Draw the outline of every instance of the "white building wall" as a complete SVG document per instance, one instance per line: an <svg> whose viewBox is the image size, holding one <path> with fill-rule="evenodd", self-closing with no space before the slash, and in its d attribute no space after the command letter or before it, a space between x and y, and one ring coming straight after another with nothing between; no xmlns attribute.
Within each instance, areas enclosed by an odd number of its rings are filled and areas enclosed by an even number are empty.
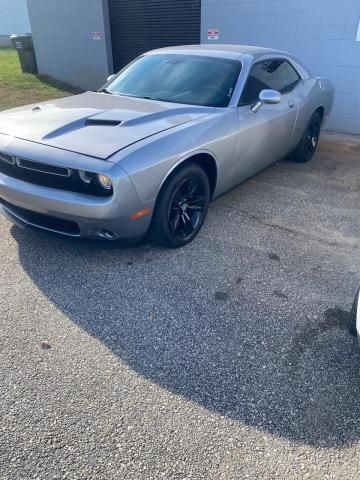
<svg viewBox="0 0 360 480"><path fill-rule="evenodd" d="M327 128L345 132L360 134L360 43L357 39L360 17L360 0L202 0L202 42L208 43L208 29L220 29L219 39L211 43L251 44L276 48L288 51L296 55L315 75L329 77L336 89L336 94L333 112L327 124Z"/></svg>
<svg viewBox="0 0 360 480"><path fill-rule="evenodd" d="M0 46L4 46L9 45L8 37L12 34L27 33L31 32L26 0L0 0Z"/></svg>
<svg viewBox="0 0 360 480"><path fill-rule="evenodd" d="M28 0L28 6L39 73L48 75L86 90L94 90L99 88L105 83L106 79L113 71L112 55L107 0Z"/></svg>

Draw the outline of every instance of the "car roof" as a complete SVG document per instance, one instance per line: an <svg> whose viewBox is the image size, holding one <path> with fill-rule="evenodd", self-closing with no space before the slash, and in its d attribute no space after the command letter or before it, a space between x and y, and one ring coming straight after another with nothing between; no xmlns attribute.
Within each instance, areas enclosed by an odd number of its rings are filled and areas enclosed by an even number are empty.
<svg viewBox="0 0 360 480"><path fill-rule="evenodd" d="M250 56L250 64L254 61L260 60L264 57L267 58L276 57L288 59L304 79L310 78L310 74L306 67L295 57L291 54L285 51L258 46L246 45L224 44L201 44L197 45L187 45L161 48L147 52L146 55L161 54L173 54L194 55L216 57L238 60L245 64L245 58L248 65Z"/></svg>
<svg viewBox="0 0 360 480"><path fill-rule="evenodd" d="M170 53L188 54L197 55L204 55L209 56L239 59L239 57L246 55L251 55L254 57L260 56L265 54L284 55L290 55L286 52L269 48L247 45L219 44L202 44L200 45L188 45L171 47L167 47L150 51L148 54L161 53L161 54Z"/></svg>

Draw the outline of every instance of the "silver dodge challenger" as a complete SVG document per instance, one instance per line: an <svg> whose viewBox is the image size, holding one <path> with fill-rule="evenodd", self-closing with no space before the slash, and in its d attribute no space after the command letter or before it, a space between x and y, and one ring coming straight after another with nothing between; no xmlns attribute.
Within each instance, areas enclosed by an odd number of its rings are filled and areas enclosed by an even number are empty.
<svg viewBox="0 0 360 480"><path fill-rule="evenodd" d="M280 159L287 157L298 162L307 162L312 158L317 148L321 127L331 111L335 91L328 80L312 76L303 65L288 53L259 47L228 45L198 45L167 48L149 52L136 59L116 75L112 75L101 90L5 111L0 114L0 209L14 223L70 237L96 239L111 242L130 242L148 235L154 241L170 247L181 247L194 239L203 224L208 210L209 202Z"/></svg>

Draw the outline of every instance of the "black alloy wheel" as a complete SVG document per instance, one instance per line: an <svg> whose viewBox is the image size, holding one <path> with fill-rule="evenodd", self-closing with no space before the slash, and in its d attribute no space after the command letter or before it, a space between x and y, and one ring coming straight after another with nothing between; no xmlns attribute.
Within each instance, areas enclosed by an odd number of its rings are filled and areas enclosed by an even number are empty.
<svg viewBox="0 0 360 480"><path fill-rule="evenodd" d="M189 162L180 167L171 175L163 187L157 200L150 230L150 238L156 242L163 245L175 248L183 246L193 240L200 230L207 214L210 197L210 189L208 177L203 169L196 164Z"/></svg>
<svg viewBox="0 0 360 480"><path fill-rule="evenodd" d="M289 159L295 162L302 163L309 162L313 158L318 146L320 136L322 120L320 113L317 110L312 116L309 121L305 131L298 145L294 151L289 155Z"/></svg>
<svg viewBox="0 0 360 480"><path fill-rule="evenodd" d="M192 235L197 228L201 220L207 204L205 187L203 182L199 181L198 177L191 177L184 180L178 187L174 193L168 213L169 229L174 236L182 240L185 240Z"/></svg>
<svg viewBox="0 0 360 480"><path fill-rule="evenodd" d="M320 115L313 115L308 126L307 133L306 131L305 148L306 156L311 159L316 151L320 135L321 125Z"/></svg>

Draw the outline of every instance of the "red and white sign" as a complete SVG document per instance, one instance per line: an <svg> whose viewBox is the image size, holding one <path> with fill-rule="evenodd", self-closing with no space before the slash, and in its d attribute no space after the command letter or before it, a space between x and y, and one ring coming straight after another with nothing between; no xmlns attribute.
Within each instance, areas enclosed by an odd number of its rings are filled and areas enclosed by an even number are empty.
<svg viewBox="0 0 360 480"><path fill-rule="evenodd" d="M213 40L211 41L218 40L219 40L220 34L220 30L216 28L209 28L208 31L208 40Z"/></svg>
<svg viewBox="0 0 360 480"><path fill-rule="evenodd" d="M94 31L93 33L92 31L92 36L93 40L101 40L101 32L98 32Z"/></svg>

